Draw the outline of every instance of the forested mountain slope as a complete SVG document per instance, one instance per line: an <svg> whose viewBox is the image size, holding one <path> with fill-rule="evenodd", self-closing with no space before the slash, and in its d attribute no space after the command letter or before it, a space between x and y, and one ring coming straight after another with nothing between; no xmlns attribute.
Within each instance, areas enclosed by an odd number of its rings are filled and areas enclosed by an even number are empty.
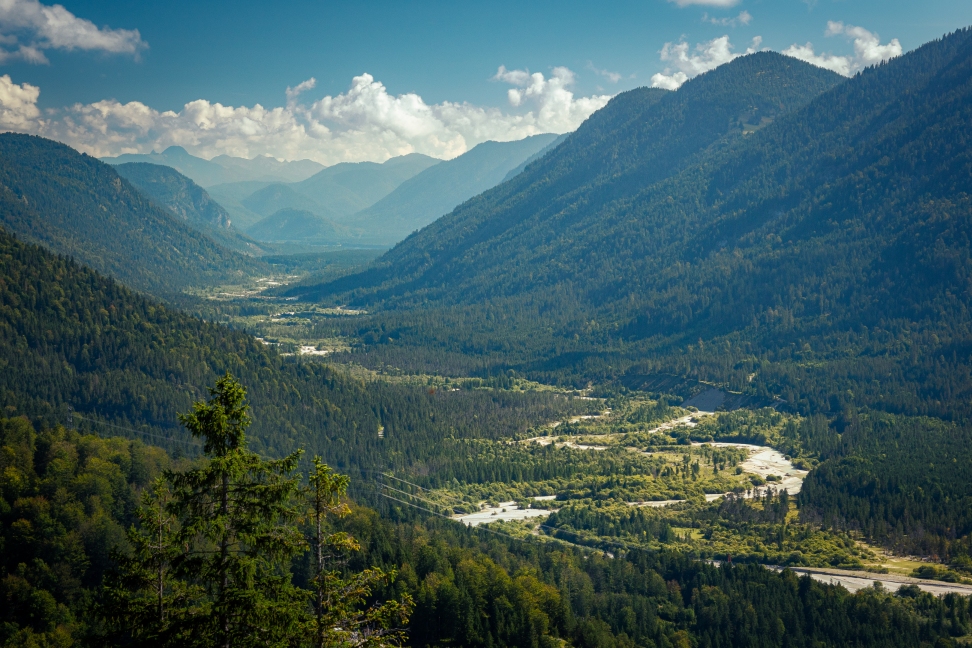
<svg viewBox="0 0 972 648"><path fill-rule="evenodd" d="M188 286L212 283L238 277L254 269L256 262L220 246L135 189L110 166L59 143L37 137L14 134L2 134L0 142L0 225L19 236L42 244L60 254L73 256L86 264L135 288L157 294L177 292Z"/></svg>
<svg viewBox="0 0 972 648"><path fill-rule="evenodd" d="M358 278L356 288L372 289L377 299L407 300L409 291L430 289L437 300L477 301L486 296L479 286L467 292L485 274L511 274L509 262L521 251L532 249L531 270L542 275L558 254L582 256L581 238L589 227L591 239L605 233L605 209L616 201L623 204L661 180L677 175L685 166L741 137L743 133L807 102L841 80L837 75L781 55L766 53L742 58L684 85L677 93L644 88L622 93L594 115L553 152L515 178L465 204L392 250L375 270ZM534 276L532 282L519 282L489 291L509 294L541 289L546 282ZM445 283L434 277L447 267L454 272ZM582 272L590 264L585 262L573 272ZM470 284L453 292L459 283Z"/></svg>
<svg viewBox="0 0 972 648"><path fill-rule="evenodd" d="M369 243L390 245L402 240L410 233L427 225L465 201L499 184L510 171L558 138L552 134L542 134L511 142L484 142L456 158L432 166L404 182L376 203L346 219L347 224L361 230L360 241Z"/></svg>
<svg viewBox="0 0 972 648"><path fill-rule="evenodd" d="M158 164L133 162L116 165L115 170L139 190L182 219L188 224L226 247L249 254L258 254L262 252L261 248L234 228L230 214L200 186L174 169Z"/></svg>
<svg viewBox="0 0 972 648"><path fill-rule="evenodd" d="M127 163L114 166L118 174L130 182L137 188L192 225L214 228L230 228L232 224L229 214L201 187L187 177L170 167L148 163Z"/></svg>
<svg viewBox="0 0 972 648"><path fill-rule="evenodd" d="M389 252L372 270L305 293L309 297L339 296L354 303L443 308L416 327L392 312L382 324L386 339L433 340L459 348L486 348L501 336L510 350L504 361L549 374L614 375L626 366L640 373L669 372L723 383L735 389L778 394L800 411L838 413L852 403L900 412L965 417L972 415L970 249L972 206L967 184L972 166L972 31L962 30L839 84L825 75L816 85L798 82L826 74L771 52L747 56L690 81L674 94L639 89L617 97L558 148L511 181L466 204ZM745 106L777 106L788 96L794 112L762 116Z"/></svg>
<svg viewBox="0 0 972 648"><path fill-rule="evenodd" d="M256 450L280 456L302 446L344 469L416 465L441 452L440 441L450 436L507 436L533 425L587 408L587 403L541 394L496 394L488 391L430 392L423 388L354 380L315 361L304 363L285 358L250 335L188 316L144 297L61 256L21 242L0 229L0 410L9 415L26 415L43 426L72 420L86 430L116 434L122 429L153 442L173 448L184 446L186 438L175 416L206 395L205 388L229 370L249 388L254 420L252 435Z"/></svg>

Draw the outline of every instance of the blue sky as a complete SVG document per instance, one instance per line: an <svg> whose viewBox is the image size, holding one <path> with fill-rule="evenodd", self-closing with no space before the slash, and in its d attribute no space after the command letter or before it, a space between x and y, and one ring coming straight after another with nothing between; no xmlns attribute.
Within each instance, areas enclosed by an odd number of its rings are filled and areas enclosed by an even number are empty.
<svg viewBox="0 0 972 648"><path fill-rule="evenodd" d="M0 127L45 133L99 155L179 143L204 156L224 152L248 156L264 153L282 157L313 157L327 163L345 159L380 159L412 149L449 158L485 138L509 139L544 130L569 130L617 91L654 83L667 88L751 47L782 51L812 43L801 55L849 74L871 59L909 50L948 31L972 24L972 1L932 0L923 3L900 0L642 0L638 2L344 2L66 1L60 15L75 17L80 35L50 32L43 21L53 8L34 0L6 0L21 10L0 15L0 75L8 75L14 104L0 107ZM215 139L203 132L212 118L256 122L265 139L237 124ZM312 78L314 85L291 97L289 114L286 90ZM212 117L216 103L250 112ZM287 112L275 117L250 111L258 104ZM205 100L191 116L183 107L196 100ZM380 122L388 105L398 121ZM459 110L458 104L477 108L474 118ZM357 104L348 92L359 76ZM298 143L293 129L302 129L306 142ZM163 111L174 111L180 119L167 121ZM325 96L346 100L319 104ZM542 83L523 74L542 73ZM293 117L290 132L280 124ZM458 126L473 119L479 127Z"/></svg>

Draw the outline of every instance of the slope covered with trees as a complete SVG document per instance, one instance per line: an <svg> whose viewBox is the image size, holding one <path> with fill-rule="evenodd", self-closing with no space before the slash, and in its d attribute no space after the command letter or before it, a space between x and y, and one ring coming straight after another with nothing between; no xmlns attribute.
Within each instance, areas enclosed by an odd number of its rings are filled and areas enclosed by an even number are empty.
<svg viewBox="0 0 972 648"><path fill-rule="evenodd" d="M488 350L496 364L566 381L665 372L786 399L797 411L837 414L851 403L911 414L971 416L969 250L969 134L972 130L972 32L965 29L836 85L799 83L800 75L819 75L800 62L767 52L745 57L692 80L675 93L641 90L620 95L555 150L509 182L477 198L399 245L366 272L298 293L309 299L336 299L386 310L369 328L384 331L376 339L445 351ZM770 116L754 113L761 100L778 111ZM791 97L790 112L777 109L785 95Z"/></svg>
<svg viewBox="0 0 972 648"><path fill-rule="evenodd" d="M137 189L202 233L227 248L248 254L261 254L261 248L234 228L230 214L201 187L187 177L172 168L157 164L133 162L115 165L114 169Z"/></svg>
<svg viewBox="0 0 972 648"><path fill-rule="evenodd" d="M824 462L807 476L801 496L804 517L829 527L855 530L904 554L932 556L963 569L972 568L972 440L972 428L934 419L894 417L877 413L861 414L854 413L845 420L846 427L841 435L830 433L831 449L823 453ZM828 437L826 429L817 431L817 440Z"/></svg>
<svg viewBox="0 0 972 648"><path fill-rule="evenodd" d="M386 263L357 281L362 288L372 287L378 296L405 301L410 291L434 287L425 297L472 302L488 297L547 289L558 275L545 276L557 253L580 257L586 252L580 245L586 227L597 227L588 236L608 233L604 210L615 201L630 197L666 178L672 177L696 160L739 138L747 129L776 119L779 115L803 105L840 81L834 74L776 54L766 53L743 58L690 82L676 93L644 88L623 93L589 119L557 149L510 182L480 196L399 245L382 260ZM515 253L531 247L537 257L529 260L535 275L531 282L507 282L487 293L475 283L487 274L510 274ZM447 268L462 273L443 282L432 278ZM458 285L476 290L459 298ZM590 265L588 261L573 271L582 272ZM535 239L545 231L548 238Z"/></svg>
<svg viewBox="0 0 972 648"><path fill-rule="evenodd" d="M217 244L145 196L117 174L110 166L61 144L38 137L7 133L0 137L0 225L19 236L44 245L57 253L70 256L137 289L157 294L177 292L188 286L206 284L238 278L251 271L254 261Z"/></svg>
<svg viewBox="0 0 972 648"><path fill-rule="evenodd" d="M487 390L429 391L421 387L355 380L321 363L286 358L248 334L191 317L136 294L113 281L0 231L0 406L9 415L26 415L45 426L72 420L79 427L105 433L123 428L129 434L187 452L187 440L176 424L176 414L187 409L218 376L230 371L249 387L255 421L251 440L258 452L281 456L302 446L342 469L368 470L418 465L441 452L441 441L449 436L502 438L571 413L586 412L591 404L546 393L512 393Z"/></svg>
<svg viewBox="0 0 972 648"><path fill-rule="evenodd" d="M184 220L198 227L219 228L229 229L232 224L229 214L201 187L179 172L169 167L148 163L127 163L114 166L118 174L130 182L138 189Z"/></svg>

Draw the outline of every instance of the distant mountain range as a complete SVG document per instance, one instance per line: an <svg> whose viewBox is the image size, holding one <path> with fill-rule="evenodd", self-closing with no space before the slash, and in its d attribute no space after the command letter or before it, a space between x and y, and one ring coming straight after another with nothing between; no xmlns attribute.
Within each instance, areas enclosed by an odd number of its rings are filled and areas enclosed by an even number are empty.
<svg viewBox="0 0 972 648"><path fill-rule="evenodd" d="M214 205L209 212L191 213L192 196L186 193L185 200L172 201L185 206L187 213L178 217L164 205L167 201L148 197L119 175L114 168L65 145L38 137L7 133L0 135L0 225L24 240L42 244L57 253L69 256L136 289L159 295L179 292L189 286L208 285L239 278L250 272L266 271L261 262L247 258L220 245L199 232L200 221L210 222L224 218ZM182 189L164 183L158 186L175 195ZM202 196L196 196L200 208L206 204ZM164 166L149 170L165 172Z"/></svg>
<svg viewBox="0 0 972 648"><path fill-rule="evenodd" d="M430 167L440 164L440 160L416 153L392 158L380 164L372 162L342 163L329 167L306 179L291 186L295 191L317 203L331 217L341 220L373 204L391 192L403 182Z"/></svg>
<svg viewBox="0 0 972 648"><path fill-rule="evenodd" d="M259 240L268 232L281 237L280 225L291 220L276 219L267 227L260 226L258 221L285 209L309 212L340 226L334 228L335 242L353 245L393 245L413 231L427 225L459 204L500 183L513 171L536 157L561 138L548 133L512 142L485 142L452 160L442 161L416 154L393 158L381 164L371 162L338 164L297 183L233 183L214 186L209 190L233 215L237 222L244 222L248 233ZM293 243L300 240L296 233L284 237Z"/></svg>
<svg viewBox="0 0 972 648"><path fill-rule="evenodd" d="M330 244L371 245L392 245L473 197L519 173L529 163L549 150L566 136L544 134L512 142L485 142L456 158L445 162L417 153L392 158L384 162L341 163L325 168L311 161L283 162L267 157L250 160L221 156L208 161L191 155L180 147L171 147L162 152L145 155L129 154L102 160L114 165L147 163L168 166L208 190L208 197L218 203L238 229L258 240L272 233L274 241L304 242L299 235L303 227L289 234L280 230L289 223L296 223L291 214L260 226L259 222L284 210L296 210L314 214L330 224L325 229L333 234ZM237 241L222 241L237 249L246 249ZM323 240L315 235L314 241L319 245Z"/></svg>
<svg viewBox="0 0 972 648"><path fill-rule="evenodd" d="M289 161L280 161L268 156L257 157L251 160L223 155L207 160L191 155L181 146L171 146L160 153L142 154L124 154L120 156L102 158L102 161L113 165L136 162L144 162L168 166L173 168L203 187L232 182L253 181L278 182L297 182L313 175L323 169L324 165L309 160Z"/></svg>
<svg viewBox="0 0 972 648"><path fill-rule="evenodd" d="M346 237L345 228L311 211L291 208L284 208L277 211L250 227L248 231L249 235L261 241L283 243L324 244L332 244L336 241Z"/></svg>
<svg viewBox="0 0 972 648"><path fill-rule="evenodd" d="M343 219L344 223L360 231L361 241L376 244L391 245L405 238L408 234L429 224L467 200L499 184L512 170L537 154L559 138L553 134L543 134L512 142L484 142L458 157L432 166L404 181L399 186L372 205Z"/></svg>
<svg viewBox="0 0 972 648"><path fill-rule="evenodd" d="M411 154L390 159L381 164L371 162L351 163L340 163L322 170L302 181L290 183L258 181L239 181L215 185L209 188L210 194L225 207L243 230L282 209L297 209L311 212L326 218L338 220L374 203L407 179L440 161L420 154Z"/></svg>

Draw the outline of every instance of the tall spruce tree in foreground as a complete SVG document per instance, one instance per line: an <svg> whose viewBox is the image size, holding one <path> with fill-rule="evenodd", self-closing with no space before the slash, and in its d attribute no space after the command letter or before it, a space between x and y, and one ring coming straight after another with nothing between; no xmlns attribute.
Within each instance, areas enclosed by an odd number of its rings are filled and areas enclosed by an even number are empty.
<svg viewBox="0 0 972 648"><path fill-rule="evenodd" d="M118 568L106 585L104 612L110 644L119 645L231 648L305 646L336 648L400 646L412 606L411 598L372 604L372 590L393 580L396 573L373 568L357 572L346 571L344 557L360 548L354 538L343 532L329 532L330 518L342 518L351 511L344 501L349 481L315 458L309 489L303 489L296 471L300 451L280 460L265 460L247 449L245 431L250 422L245 389L228 373L210 389L210 401L195 403L190 413L179 416L183 425L204 442L205 458L197 468L182 472L168 472L144 494L138 526L129 530L130 553L118 555ZM314 524L309 543L317 561L312 593L292 586L290 568L293 558L310 548L296 523L309 502L307 516Z"/></svg>
<svg viewBox="0 0 972 648"><path fill-rule="evenodd" d="M266 461L247 449L245 431L250 423L245 389L229 374L218 380L207 403L197 402L189 414L180 415L180 422L196 437L204 440L204 452L208 459L200 468L172 475L173 494L172 509L182 523L175 540L184 549L174 562L174 570L181 578L199 583L206 595L196 602L199 612L190 616L178 631L180 644L240 648L246 646L283 646L297 644L305 605L302 593L293 586L288 568L291 560L307 546L296 525L299 509L300 482L295 474L300 450L283 459Z"/></svg>
<svg viewBox="0 0 972 648"><path fill-rule="evenodd" d="M210 389L210 401L194 403L192 411L179 417L183 425L204 443L205 460L196 468L182 472L167 472L164 483L156 484L140 511L140 529L130 531L131 555L119 558L119 570L106 594L106 618L116 640L145 645L216 648L301 645L307 622L306 593L292 586L289 567L293 557L307 549L307 543L296 525L303 499L299 476L295 474L300 451L280 460L265 460L248 450L245 431L250 422L245 389L228 373Z"/></svg>
<svg viewBox="0 0 972 648"><path fill-rule="evenodd" d="M107 575L104 597L104 609L111 643L124 644L130 640L140 646L152 647L166 645L169 628L178 626L187 611L187 601L199 596L202 590L197 586L190 586L173 578L172 566L181 551L175 541L176 520L169 510L171 495L168 482L160 476L142 496L142 505L137 512L139 527L132 526L127 533L131 553L115 552L118 569Z"/></svg>

